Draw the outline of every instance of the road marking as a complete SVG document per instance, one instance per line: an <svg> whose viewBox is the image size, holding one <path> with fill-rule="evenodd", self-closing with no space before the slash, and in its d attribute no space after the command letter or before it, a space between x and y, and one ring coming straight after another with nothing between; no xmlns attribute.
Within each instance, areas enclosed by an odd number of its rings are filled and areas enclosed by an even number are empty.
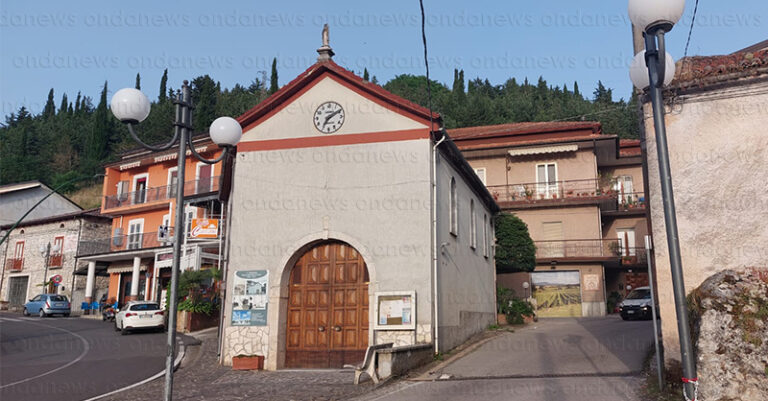
<svg viewBox="0 0 768 401"><path fill-rule="evenodd" d="M78 334L65 329L53 326L43 324L39 323L35 323L27 322L27 323L31 324L50 328L65 332L80 339L83 342L84 348L83 352L76 358L68 363L57 368L48 371L33 377L28 378L11 383L0 386L0 389L8 387L22 383L42 377L51 374L68 367L78 362L83 359L90 349L90 345L85 338Z"/></svg>
<svg viewBox="0 0 768 401"><path fill-rule="evenodd" d="M4 317L0 317L0 321L20 322L22 320L10 318Z"/></svg>
<svg viewBox="0 0 768 401"><path fill-rule="evenodd" d="M121 392L144 384L154 380L166 374L166 369L163 370L152 376L143 380L127 386L84 400L85 401L93 401L112 395L116 394ZM177 338L180 344L180 351L176 358L174 362L174 371L180 364L182 359L184 358L186 350L184 343Z"/></svg>
<svg viewBox="0 0 768 401"><path fill-rule="evenodd" d="M391 392L383 394L372 399L368 399L367 401L377 401L391 396L402 391L418 386L424 383L425 382L416 382L418 383L409 384Z"/></svg>

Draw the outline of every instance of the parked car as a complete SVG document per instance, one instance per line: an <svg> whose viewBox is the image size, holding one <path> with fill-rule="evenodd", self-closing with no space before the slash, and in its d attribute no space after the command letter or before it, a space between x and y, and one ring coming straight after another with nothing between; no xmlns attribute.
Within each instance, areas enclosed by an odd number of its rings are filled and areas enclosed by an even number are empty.
<svg viewBox="0 0 768 401"><path fill-rule="evenodd" d="M54 294L40 294L29 300L24 306L23 315L28 316L34 314L43 317L56 314L60 314L64 316L70 316L71 310L71 304L65 295Z"/></svg>
<svg viewBox="0 0 768 401"><path fill-rule="evenodd" d="M143 330L163 330L165 327L165 321L164 312L158 303L153 301L131 301L122 308L115 316L115 330L120 332L124 335L130 331Z"/></svg>
<svg viewBox="0 0 768 401"><path fill-rule="evenodd" d="M623 320L638 319L652 319L651 291L649 286L645 286L643 287L638 287L631 291L622 302L619 303L619 312ZM658 314L658 305L657 307L657 316Z"/></svg>

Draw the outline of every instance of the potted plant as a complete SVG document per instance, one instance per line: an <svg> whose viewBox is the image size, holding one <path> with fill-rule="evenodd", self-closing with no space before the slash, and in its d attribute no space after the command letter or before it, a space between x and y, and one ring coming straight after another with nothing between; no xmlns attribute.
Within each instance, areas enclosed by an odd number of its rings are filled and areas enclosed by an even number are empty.
<svg viewBox="0 0 768 401"><path fill-rule="evenodd" d="M241 355L234 356L232 360L232 366L233 370L263 370L264 360L264 356L260 355L249 355L239 354Z"/></svg>
<svg viewBox="0 0 768 401"><path fill-rule="evenodd" d="M527 200L531 200L533 196L533 190L532 190L527 187L525 187L525 196Z"/></svg>
<svg viewBox="0 0 768 401"><path fill-rule="evenodd" d="M508 324L507 318L507 314L508 306L512 299L514 299L514 291L510 289L499 286L497 286L497 325L504 325Z"/></svg>

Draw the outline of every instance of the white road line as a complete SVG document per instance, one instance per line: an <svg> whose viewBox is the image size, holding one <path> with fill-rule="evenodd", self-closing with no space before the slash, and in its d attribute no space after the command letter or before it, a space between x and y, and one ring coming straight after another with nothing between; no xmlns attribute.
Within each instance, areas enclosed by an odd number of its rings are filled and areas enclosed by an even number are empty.
<svg viewBox="0 0 768 401"><path fill-rule="evenodd" d="M72 365L83 359L85 355L89 352L90 346L86 339L78 334L65 329L53 326L37 323L31 323L27 322L30 324L42 326L62 331L67 333L80 339L84 346L84 350L78 357L66 364L33 377L28 378L11 383L0 386L0 389L8 387L22 383L42 377L56 372Z"/></svg>
<svg viewBox="0 0 768 401"><path fill-rule="evenodd" d="M20 322L22 320L10 318L4 317L0 317L0 321Z"/></svg>

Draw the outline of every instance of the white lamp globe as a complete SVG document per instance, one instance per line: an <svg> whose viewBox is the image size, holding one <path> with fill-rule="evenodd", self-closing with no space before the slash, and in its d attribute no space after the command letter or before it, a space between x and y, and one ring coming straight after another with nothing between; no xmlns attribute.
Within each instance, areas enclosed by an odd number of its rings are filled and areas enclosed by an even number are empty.
<svg viewBox="0 0 768 401"><path fill-rule="evenodd" d="M149 115L150 109L150 100L140 91L133 88L122 88L113 95L110 105L111 110L117 119L123 122L141 122Z"/></svg>
<svg viewBox="0 0 768 401"><path fill-rule="evenodd" d="M209 131L210 136L213 142L220 146L235 146L240 141L242 134L242 128L235 118L227 117L218 117L211 125Z"/></svg>
<svg viewBox="0 0 768 401"><path fill-rule="evenodd" d="M645 59L645 49L635 56L630 65L629 72L630 78L636 88L643 90L650 86L648 68ZM674 78L675 72L675 64L674 60L670 54L666 52L665 67L665 72L663 85L665 86L670 84Z"/></svg>
<svg viewBox="0 0 768 401"><path fill-rule="evenodd" d="M527 282L523 282L522 285L523 288L525 289L529 288L529 283Z"/></svg>
<svg viewBox="0 0 768 401"><path fill-rule="evenodd" d="M645 31L651 26L661 23L670 23L673 25L677 23L683 14L685 6L685 0L629 0L628 7L629 15L632 22L635 26Z"/></svg>

